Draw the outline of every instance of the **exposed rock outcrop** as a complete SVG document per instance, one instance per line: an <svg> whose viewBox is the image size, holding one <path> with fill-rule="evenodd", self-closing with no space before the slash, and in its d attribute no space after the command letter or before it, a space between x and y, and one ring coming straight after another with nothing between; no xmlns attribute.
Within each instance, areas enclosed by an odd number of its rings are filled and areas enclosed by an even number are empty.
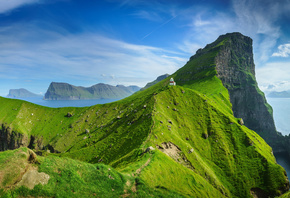
<svg viewBox="0 0 290 198"><path fill-rule="evenodd" d="M16 184L18 185L16 186L25 186L30 189L33 189L35 185L39 184L46 185L48 182L50 178L50 176L49 175L42 172L40 174L37 170L33 169L30 169L32 170L27 171L23 176L20 182Z"/></svg>
<svg viewBox="0 0 290 198"><path fill-rule="evenodd" d="M257 84L255 76L255 67L253 58L252 39L239 33L233 33L221 36L214 42L221 42L221 40L225 40L218 54L215 59L217 75L221 80L224 86L228 89L230 96L230 100L232 104L232 109L235 116L243 119L245 126L255 131L266 140L267 143L275 150L282 150L280 142L281 136L277 132L274 124L272 107L267 102L263 92L260 91Z"/></svg>
<svg viewBox="0 0 290 198"><path fill-rule="evenodd" d="M219 37L216 42L219 42L225 39L225 43L221 48L215 59L217 75L221 80L223 84L228 90L230 95L230 99L235 117L242 118L247 127L255 131L260 135L273 147L278 137L273 118L272 108L267 102L265 97L258 87L255 76L255 66L253 58L252 39L239 33L234 33L228 34Z"/></svg>
<svg viewBox="0 0 290 198"><path fill-rule="evenodd" d="M27 147L31 149L33 149L37 151L40 150L44 150L43 139L44 138L35 136L32 135L29 137L25 134L19 132L13 129L9 126L6 124L2 124L0 128L0 151L11 150L13 150L22 147Z"/></svg>
<svg viewBox="0 0 290 198"><path fill-rule="evenodd" d="M245 126L257 132L260 136L264 138L269 145L273 148L274 152L277 150L286 150L287 140L281 134L277 132L274 124L272 108L267 102L263 92L258 87L255 76L255 66L253 58L252 39L237 32L235 33L229 33L221 36L215 41L204 48L197 50L196 54L190 58L187 65L179 70L174 76L177 81L177 84L182 85L191 86L192 82L198 82L213 78L215 76L221 80L223 85L228 91L233 113L236 118L242 118ZM281 144L281 142L285 142L285 144ZM202 92L204 90L197 90Z"/></svg>
<svg viewBox="0 0 290 198"><path fill-rule="evenodd" d="M0 130L0 151L11 150L16 149L20 147L27 147L29 144L29 138L24 134L18 132L14 130L9 126L5 125L7 124L2 124Z"/></svg>

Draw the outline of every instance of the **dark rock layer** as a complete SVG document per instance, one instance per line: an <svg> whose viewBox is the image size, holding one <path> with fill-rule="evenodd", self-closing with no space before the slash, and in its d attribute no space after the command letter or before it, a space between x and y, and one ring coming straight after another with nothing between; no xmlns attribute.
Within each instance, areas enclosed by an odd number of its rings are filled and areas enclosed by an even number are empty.
<svg viewBox="0 0 290 198"><path fill-rule="evenodd" d="M0 151L11 150L16 149L20 147L27 147L29 144L29 140L27 136L26 135L13 130L12 128L4 124L3 123L0 129Z"/></svg>
<svg viewBox="0 0 290 198"><path fill-rule="evenodd" d="M252 39L239 33L234 33L228 34L219 37L217 41L224 40L225 38L225 43L221 48L215 60L216 65L217 75L221 80L223 84L228 90L230 95L230 99L235 117L243 118L245 125L249 128L255 131L265 139L272 147L276 145L276 141L278 137L273 119L272 108L267 102L265 97L258 87L255 76L255 67L253 58Z"/></svg>

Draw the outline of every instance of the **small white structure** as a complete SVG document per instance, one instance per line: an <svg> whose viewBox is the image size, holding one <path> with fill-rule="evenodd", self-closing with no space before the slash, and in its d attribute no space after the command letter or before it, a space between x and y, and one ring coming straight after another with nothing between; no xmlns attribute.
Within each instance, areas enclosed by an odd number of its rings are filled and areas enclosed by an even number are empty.
<svg viewBox="0 0 290 198"><path fill-rule="evenodd" d="M174 86L176 85L176 81L175 83L173 78L171 78L170 81L169 85Z"/></svg>

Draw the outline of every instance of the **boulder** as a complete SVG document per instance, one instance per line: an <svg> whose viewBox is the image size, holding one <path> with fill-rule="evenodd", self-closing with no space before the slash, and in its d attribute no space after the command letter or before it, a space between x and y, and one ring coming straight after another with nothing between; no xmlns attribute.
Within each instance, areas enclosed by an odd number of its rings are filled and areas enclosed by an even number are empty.
<svg viewBox="0 0 290 198"><path fill-rule="evenodd" d="M188 152L189 154L192 153L193 153L194 149L192 147Z"/></svg>
<svg viewBox="0 0 290 198"><path fill-rule="evenodd" d="M155 147L154 149L151 145L150 147L146 148L145 153L149 152L153 150L155 150Z"/></svg>
<svg viewBox="0 0 290 198"><path fill-rule="evenodd" d="M73 116L73 114L69 112L68 112L66 116L67 117L69 118Z"/></svg>
<svg viewBox="0 0 290 198"><path fill-rule="evenodd" d="M244 122L242 118L241 117L238 121L240 125L244 125Z"/></svg>

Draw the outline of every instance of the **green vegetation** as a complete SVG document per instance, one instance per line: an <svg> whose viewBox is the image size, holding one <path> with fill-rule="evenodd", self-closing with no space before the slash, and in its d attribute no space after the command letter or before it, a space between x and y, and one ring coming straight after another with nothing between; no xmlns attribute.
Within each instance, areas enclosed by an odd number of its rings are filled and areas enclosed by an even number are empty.
<svg viewBox="0 0 290 198"><path fill-rule="evenodd" d="M113 103L82 108L47 108L19 100L0 98L0 131L4 136L9 133L10 143L6 146L11 149L11 145L28 146L41 156L37 156L33 161L29 160L32 152L26 148L22 148L12 151L5 151L0 154L0 171L4 177L0 179L2 189L0 195L8 197L26 196L41 197L183 197L251 197L257 193L262 193L271 197L278 196L287 189L287 180L284 169L276 163L272 150L258 134L239 123L241 119L234 118L228 92L216 75L214 60L219 50L226 43L226 39L210 45L211 49L194 57L182 68L172 75L179 86L169 86L169 77L152 86L129 97ZM37 184L33 189L16 186L23 172L22 163L24 167L32 166L49 175L50 179L46 185ZM13 169L7 171L15 162L17 166ZM5 166L8 160L9 166Z"/></svg>
<svg viewBox="0 0 290 198"><path fill-rule="evenodd" d="M140 182L138 185L140 188L137 193L134 189L135 183L134 177L119 173L111 167L103 164L92 164L78 161L67 158L60 158L55 156L41 157L39 155L34 163L29 162L28 158L31 151L26 148L21 148L13 151L8 151L0 153L0 161L2 165L0 168L1 175L5 176L1 186L8 189L0 191L0 196L4 198L7 197L31 196L36 197L65 197L69 198L88 197L118 197L122 196L139 197L145 197L146 193L150 192L154 196L165 195L169 197L183 197L170 191L161 193L162 190L156 190L150 189ZM33 167L39 172L48 174L50 177L48 184L44 185L38 184L31 190L23 186L12 190L11 185L18 181L20 175L27 171ZM3 167L3 160L5 160L7 164Z"/></svg>

